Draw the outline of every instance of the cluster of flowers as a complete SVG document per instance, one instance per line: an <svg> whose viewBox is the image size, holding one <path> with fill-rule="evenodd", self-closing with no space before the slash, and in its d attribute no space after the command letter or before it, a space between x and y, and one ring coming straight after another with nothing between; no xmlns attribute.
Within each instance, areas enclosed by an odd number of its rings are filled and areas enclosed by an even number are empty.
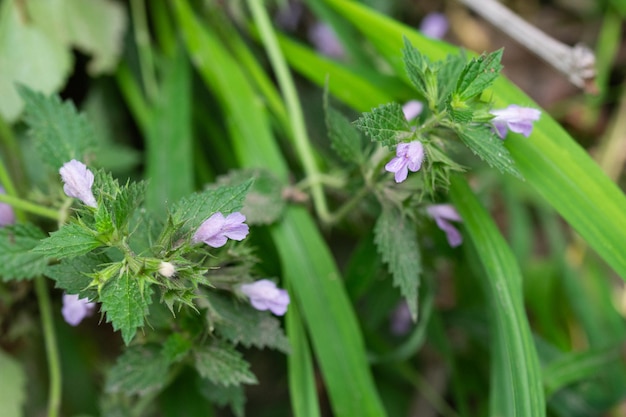
<svg viewBox="0 0 626 417"><path fill-rule="evenodd" d="M239 241L243 240L249 233L249 227L245 223L246 217L239 212L234 212L225 216L220 212L216 212L203 222L196 231L191 240L192 244L198 244L202 243L214 248L224 247L228 239ZM290 299L286 290L278 288L275 283L266 279L241 285L239 289L244 295L248 297L252 306L259 311L269 310L276 315L285 315ZM81 161L71 160L63 165L59 171L64 184L64 193L70 197L79 199L87 206L97 209L97 202L92 191L94 180L94 174ZM76 326L86 317L94 313L95 303L91 302L86 298L80 299L78 295L66 294L63 297L63 304L62 313L65 320L72 326ZM158 273L168 278L176 274L176 266L169 262L162 261Z"/></svg>

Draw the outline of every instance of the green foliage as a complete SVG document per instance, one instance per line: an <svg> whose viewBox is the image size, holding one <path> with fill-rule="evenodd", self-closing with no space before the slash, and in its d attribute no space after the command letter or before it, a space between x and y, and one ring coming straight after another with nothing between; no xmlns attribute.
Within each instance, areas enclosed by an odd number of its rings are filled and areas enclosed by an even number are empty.
<svg viewBox="0 0 626 417"><path fill-rule="evenodd" d="M0 349L0 368L2 371L2 378L0 378L0 414L4 417L19 417L23 416L23 408L27 398L26 383L27 379L26 374L20 362L10 356Z"/></svg>
<svg viewBox="0 0 626 417"><path fill-rule="evenodd" d="M47 97L24 86L19 86L19 92L26 105L26 113L24 119L30 129L42 159L57 171L65 163L73 159L84 160L88 153L95 146L93 129L83 114L78 113L72 102L62 102L58 96Z"/></svg>
<svg viewBox="0 0 626 417"><path fill-rule="evenodd" d="M354 124L374 141L378 142L382 145L391 147L399 142L407 140L413 135L403 113L402 108L398 103L391 103L381 105L362 115Z"/></svg>
<svg viewBox="0 0 626 417"><path fill-rule="evenodd" d="M206 380L199 380L198 383L200 391L204 397L221 407L229 406L233 414L237 417L244 417L244 407L246 400L243 385L231 385L227 386L212 383Z"/></svg>
<svg viewBox="0 0 626 417"><path fill-rule="evenodd" d="M85 298L94 299L97 294L96 288L88 288L93 280L88 274L94 274L106 264L110 263L110 259L104 254L87 253L88 254L72 258L63 258L60 263L48 266L45 271L45 275L49 277L55 281L55 287L62 289L69 294L78 294L80 298Z"/></svg>
<svg viewBox="0 0 626 417"><path fill-rule="evenodd" d="M162 355L164 356L169 363L173 363L177 362L181 360L185 357L192 347L192 342L179 333L171 333L167 338L163 345Z"/></svg>
<svg viewBox="0 0 626 417"><path fill-rule="evenodd" d="M208 312L208 320L215 325L216 331L226 339L234 344L241 344L246 347L254 346L261 349L267 347L287 353L290 351L289 343L280 326L280 322L266 311L262 312L254 309L247 304L237 303L233 300L215 295L210 297L211 308Z"/></svg>
<svg viewBox="0 0 626 417"><path fill-rule="evenodd" d="M136 333L137 328L143 326L144 318L148 312L148 307L151 302L151 297L152 291L144 277L132 275L129 271L122 267L119 272L119 276L105 284L100 293L100 300L102 303L102 311L106 313L107 321L112 323L114 330L121 330L123 339L126 345L128 345Z"/></svg>
<svg viewBox="0 0 626 417"><path fill-rule="evenodd" d="M105 390L110 393L123 393L129 395L137 394L142 395L161 389L166 382L168 369L170 363L165 356L161 353L161 349L156 345L136 345L127 348L117 360L115 364L109 371L106 378L105 386Z"/></svg>
<svg viewBox="0 0 626 417"><path fill-rule="evenodd" d="M347 119L347 118L328 104L327 100L325 100L325 119L327 131L331 141L331 145L335 152L346 162L360 164L364 162L363 145L362 136Z"/></svg>
<svg viewBox="0 0 626 417"><path fill-rule="evenodd" d="M491 166L498 169L501 173L508 173L523 180L522 175L515 166L515 163L506 147L504 146L504 142L487 126L484 125L479 127L459 128L457 132L463 143L477 155Z"/></svg>
<svg viewBox="0 0 626 417"><path fill-rule="evenodd" d="M438 87L437 66L432 63L429 59L414 48L408 39L404 38L403 58L407 74L413 85L420 95L428 101L430 107L434 108L439 96Z"/></svg>
<svg viewBox="0 0 626 417"><path fill-rule="evenodd" d="M48 238L41 240L39 244L33 249L33 253L48 256L46 257L59 259L75 257L86 254L96 248L104 245L97 237L95 233L82 225L77 223L71 223L66 225L57 231L52 233Z"/></svg>
<svg viewBox="0 0 626 417"><path fill-rule="evenodd" d="M250 372L248 363L243 359L241 354L229 345L218 343L207 346L196 347L194 354L195 362L195 367L199 374L213 383L224 386L247 384L255 384L258 382L255 376Z"/></svg>
<svg viewBox="0 0 626 417"><path fill-rule="evenodd" d="M418 289L422 272L422 268L415 224L408 216L404 215L398 210L392 207L384 207L374 228L376 246L383 260L387 265L394 279L394 285L400 288L402 294L405 298L414 321L417 319L418 306Z"/></svg>
<svg viewBox="0 0 626 417"><path fill-rule="evenodd" d="M45 237L44 233L37 227L29 223L12 225L0 228L0 276L3 281L27 279L31 279L38 275L42 274L47 265L47 253L35 253L30 250L38 245L40 240Z"/></svg>
<svg viewBox="0 0 626 417"><path fill-rule="evenodd" d="M114 226L119 230L124 230L134 213L140 206L145 196L147 185L144 181L128 183L125 186L121 187L115 198L113 205L113 212Z"/></svg>
<svg viewBox="0 0 626 417"><path fill-rule="evenodd" d="M472 59L467 63L461 72L456 84L455 90L453 93L453 102L464 102L473 98L483 93L487 88L491 86L500 73L502 66L500 63L502 57L503 49Z"/></svg>

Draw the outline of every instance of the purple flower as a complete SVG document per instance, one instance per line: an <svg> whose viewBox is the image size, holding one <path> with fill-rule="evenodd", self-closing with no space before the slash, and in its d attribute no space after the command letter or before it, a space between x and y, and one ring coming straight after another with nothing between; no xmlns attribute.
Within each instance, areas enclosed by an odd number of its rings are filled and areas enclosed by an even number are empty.
<svg viewBox="0 0 626 417"><path fill-rule="evenodd" d="M417 117L422 112L423 108L423 103L419 101L415 100L410 100L403 105L402 110L407 121L410 121Z"/></svg>
<svg viewBox="0 0 626 417"><path fill-rule="evenodd" d="M323 55L333 58L343 58L345 55L345 51L332 27L324 23L318 22L311 27L308 32L308 38L318 51Z"/></svg>
<svg viewBox="0 0 626 417"><path fill-rule="evenodd" d="M454 221L461 222L462 220L455 208L449 204L437 204L428 206L426 209L427 214L434 219L438 227L445 232L448 242L451 247L458 247L462 242L462 237L459 231L448 221Z"/></svg>
<svg viewBox="0 0 626 417"><path fill-rule="evenodd" d="M504 138L507 133L507 129L513 132L522 134L526 137L530 136L533 126L533 121L539 120L541 112L537 109L526 107L521 107L513 104L504 109L492 110L490 113L496 117L491 120L499 137Z"/></svg>
<svg viewBox="0 0 626 417"><path fill-rule="evenodd" d="M407 177L408 171L415 172L420 169L424 158L424 150L421 142L416 140L409 143L401 143L397 145L396 152L396 156L384 166L386 171L395 173L395 179L396 183L403 182Z"/></svg>
<svg viewBox="0 0 626 417"><path fill-rule="evenodd" d="M217 212L202 223L192 238L193 243L203 242L212 247L217 248L225 245L228 239L240 241L244 239L249 232L249 227L243 222L247 219L243 214L236 212L229 214L226 218L221 212Z"/></svg>
<svg viewBox="0 0 626 417"><path fill-rule="evenodd" d="M262 311L269 310L274 314L280 316L284 315L287 311L287 307L290 302L290 298L286 290L278 288L274 282L266 279L263 279L250 284L245 284L241 285L241 290L250 300L251 305L256 309Z"/></svg>
<svg viewBox="0 0 626 417"><path fill-rule="evenodd" d="M391 321L390 329L392 334L397 336L401 336L407 333L412 327L413 323L410 310L408 305L405 301L401 301L396 307L392 313L390 321Z"/></svg>
<svg viewBox="0 0 626 417"><path fill-rule="evenodd" d="M79 299L79 296L75 294L64 294L62 299L63 305L62 310L62 314L66 322L72 326L77 326L84 318L93 314L95 307L95 303L91 302L86 298Z"/></svg>
<svg viewBox="0 0 626 417"><path fill-rule="evenodd" d="M96 208L97 207L97 203L91 189L94 181L94 175L84 164L74 159L62 166L59 171L60 174L64 183L64 192L70 197L77 198L81 200L85 205Z"/></svg>
<svg viewBox="0 0 626 417"><path fill-rule="evenodd" d="M13 208L8 204L0 202L0 227L3 227L15 223L15 214ZM0 194L6 194L5 189L0 186Z"/></svg>
<svg viewBox="0 0 626 417"><path fill-rule="evenodd" d="M437 39L441 39L446 33L448 29L449 25L448 21L444 14L435 12L427 14L421 22L419 30L426 36L432 38Z"/></svg>

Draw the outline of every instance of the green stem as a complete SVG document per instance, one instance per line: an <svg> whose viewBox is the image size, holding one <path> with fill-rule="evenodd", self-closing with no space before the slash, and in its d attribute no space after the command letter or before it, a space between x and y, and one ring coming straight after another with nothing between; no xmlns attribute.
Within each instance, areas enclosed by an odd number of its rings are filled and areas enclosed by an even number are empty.
<svg viewBox="0 0 626 417"><path fill-rule="evenodd" d="M0 194L0 202L6 203L19 210L24 210L22 211L28 212L57 221L59 220L59 213L56 211L21 199L13 196L4 194Z"/></svg>
<svg viewBox="0 0 626 417"><path fill-rule="evenodd" d="M260 0L247 0L250 9L254 20L257 26L276 76L284 99L287 105L292 132L296 150L307 177L319 178L321 174L314 159L314 151L311 145L307 134L301 107L293 80L289 71L288 66L280 48L269 18ZM311 188L313 203L316 211L320 219L325 222L329 221L330 216L322 185L318 182L313 182Z"/></svg>
<svg viewBox="0 0 626 417"><path fill-rule="evenodd" d="M153 104L158 96L158 91L156 79L154 72L154 64L153 60L145 8L142 0L131 0L131 15L133 20L134 28L135 42L137 47L139 58L139 64L143 82L149 102Z"/></svg>
<svg viewBox="0 0 626 417"><path fill-rule="evenodd" d="M44 276L39 276L35 278L35 289L38 301L42 324L49 372L49 380L48 417L58 417L61 403L61 385L62 379L59 354L57 346L56 335L54 329L51 304Z"/></svg>

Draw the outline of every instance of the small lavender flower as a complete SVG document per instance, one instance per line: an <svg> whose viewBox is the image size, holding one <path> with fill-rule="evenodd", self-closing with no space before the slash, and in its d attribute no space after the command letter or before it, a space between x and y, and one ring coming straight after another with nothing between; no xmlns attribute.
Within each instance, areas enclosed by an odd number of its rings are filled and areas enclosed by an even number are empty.
<svg viewBox="0 0 626 417"><path fill-rule="evenodd" d="M64 294L62 300L63 304L62 309L62 314L66 322L72 326L77 326L84 318L93 314L95 307L95 303L91 302L86 298L79 299L79 296L75 294Z"/></svg>
<svg viewBox="0 0 626 417"><path fill-rule="evenodd" d="M403 182L407 177L409 169L412 172L417 172L421 167L424 157L424 151L422 143L418 140L407 143L401 143L397 145L395 157L384 166L386 171L395 173L395 179L396 183Z"/></svg>
<svg viewBox="0 0 626 417"><path fill-rule="evenodd" d="M13 208L8 204L0 202L0 227L2 227L16 223L15 222L15 214ZM0 186L0 194L6 194L5 189Z"/></svg>
<svg viewBox="0 0 626 417"><path fill-rule="evenodd" d="M62 166L59 171L60 174L64 183L64 191L69 197L78 198L86 205L95 208L97 207L97 203L91 189L94 181L94 175L84 164L74 159Z"/></svg>
<svg viewBox="0 0 626 417"><path fill-rule="evenodd" d="M441 39L446 33L449 27L448 21L444 14L435 12L427 14L421 22L419 29L425 36L435 39Z"/></svg>
<svg viewBox="0 0 626 417"><path fill-rule="evenodd" d="M541 112L537 109L526 107L521 107L513 104L504 109L492 110L490 113L496 117L491 121L499 137L503 139L507 133L507 129L513 132L523 134L526 138L531 134L533 126L533 121L539 120Z"/></svg>
<svg viewBox="0 0 626 417"><path fill-rule="evenodd" d="M390 320L390 327L391 333L397 336L401 336L407 333L412 328L413 323L410 310L408 305L405 301L401 301L396 307L393 311Z"/></svg>
<svg viewBox="0 0 626 417"><path fill-rule="evenodd" d="M262 311L269 310L274 314L280 316L284 315L287 311L287 307L290 302L290 298L286 290L278 288L274 282L266 279L263 279L250 284L244 284L240 286L241 290L249 299L252 306L256 309Z"/></svg>
<svg viewBox="0 0 626 417"><path fill-rule="evenodd" d="M228 239L240 241L244 239L249 232L249 227L243 222L247 219L243 214L236 212L229 214L226 218L221 212L217 212L202 223L192 238L192 243L198 243L203 242L212 247L217 248L225 245Z"/></svg>
<svg viewBox="0 0 626 417"><path fill-rule="evenodd" d="M427 214L434 219L438 227L445 232L448 242L451 247L458 247L462 242L462 236L458 230L448 221L454 221L461 222L462 220L455 208L449 204L437 204L428 206L426 209Z"/></svg>
<svg viewBox="0 0 626 417"><path fill-rule="evenodd" d="M410 100L403 105L402 110L406 120L410 121L416 118L422 112L423 108L423 103L419 101L415 100Z"/></svg>
<svg viewBox="0 0 626 417"><path fill-rule="evenodd" d="M341 59L345 56L345 51L332 27L324 23L318 22L311 27L308 32L308 37L310 41L321 54L329 57Z"/></svg>

